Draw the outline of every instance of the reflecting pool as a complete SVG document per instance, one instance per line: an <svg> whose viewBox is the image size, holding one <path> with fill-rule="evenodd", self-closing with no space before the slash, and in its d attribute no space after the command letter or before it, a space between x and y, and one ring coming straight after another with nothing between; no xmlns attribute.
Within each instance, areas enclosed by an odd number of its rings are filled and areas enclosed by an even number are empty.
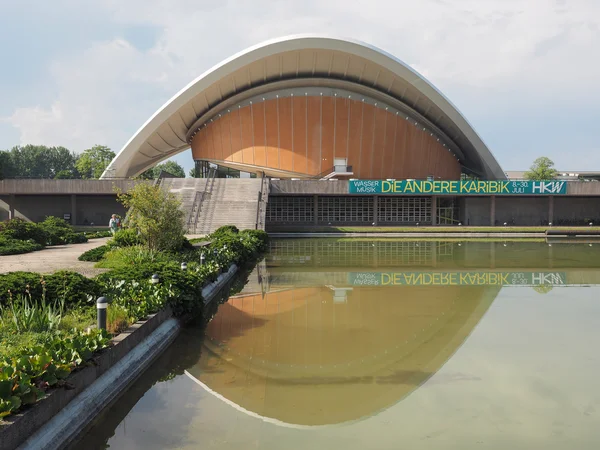
<svg viewBox="0 0 600 450"><path fill-rule="evenodd" d="M242 291L215 306L214 316L206 326L189 327L116 404L104 413L76 448L159 449L171 448L260 449L365 449L506 449L533 449L598 448L600 444L600 352L600 242L542 241L520 242L290 239L272 241L270 253L250 274Z"/></svg>

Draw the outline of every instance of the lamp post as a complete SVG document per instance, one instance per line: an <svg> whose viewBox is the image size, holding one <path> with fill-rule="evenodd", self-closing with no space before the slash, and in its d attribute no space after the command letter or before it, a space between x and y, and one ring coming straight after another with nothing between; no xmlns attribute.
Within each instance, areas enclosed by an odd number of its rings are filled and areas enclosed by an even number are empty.
<svg viewBox="0 0 600 450"><path fill-rule="evenodd" d="M97 328L102 330L106 330L107 322L107 309L109 301L106 297L99 297L96 302L97 310Z"/></svg>

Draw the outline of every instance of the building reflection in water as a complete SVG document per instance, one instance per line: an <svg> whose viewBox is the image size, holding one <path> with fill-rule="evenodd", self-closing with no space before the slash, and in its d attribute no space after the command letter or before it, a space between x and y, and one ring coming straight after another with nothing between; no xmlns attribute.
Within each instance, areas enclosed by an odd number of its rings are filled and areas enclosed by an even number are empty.
<svg viewBox="0 0 600 450"><path fill-rule="evenodd" d="M207 327L203 355L187 373L208 390L242 411L288 426L315 426L337 424L368 417L393 405L416 389L438 370L461 345L481 319L503 286L517 285L542 286L563 285L572 282L596 282L597 273L578 270L582 246L565 245L557 259L546 243L519 244L520 257L510 252L510 243L467 243L453 242L295 240L272 241L270 254L255 270L243 292L222 305ZM598 264L598 256L591 252L584 265Z"/></svg>

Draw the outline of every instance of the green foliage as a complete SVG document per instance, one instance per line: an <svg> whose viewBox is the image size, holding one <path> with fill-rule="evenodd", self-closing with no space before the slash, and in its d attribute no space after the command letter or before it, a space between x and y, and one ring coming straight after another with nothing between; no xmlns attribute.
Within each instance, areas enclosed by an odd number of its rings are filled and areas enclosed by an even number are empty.
<svg viewBox="0 0 600 450"><path fill-rule="evenodd" d="M540 157L535 160L529 170L524 175L526 179L530 180L541 181L546 180L550 180L554 179L558 175L558 171L554 167L554 162L550 158L546 157Z"/></svg>
<svg viewBox="0 0 600 450"><path fill-rule="evenodd" d="M212 238L217 237L223 235L231 234L235 234L239 233L239 229L236 226L232 225L224 225L219 228L213 232L210 236Z"/></svg>
<svg viewBox="0 0 600 450"><path fill-rule="evenodd" d="M74 232L72 226L62 219L57 217L49 216L44 221L39 224L46 233L47 237L47 245L60 245L87 242L87 238L81 234Z"/></svg>
<svg viewBox="0 0 600 450"><path fill-rule="evenodd" d="M40 298L45 288L46 291L46 299L52 302L60 299L64 299L66 308L68 308L88 302L90 295L94 300L99 294L99 287L95 281L87 278L78 273L66 271L60 271L53 274L42 276L39 274L28 272L11 272L0 275L0 304L7 304L9 297L9 291L14 296L25 295L29 292L34 298Z"/></svg>
<svg viewBox="0 0 600 450"><path fill-rule="evenodd" d="M45 288L40 299L33 299L30 292L25 295L9 296L8 308L0 306L0 316L4 321L10 316L15 326L17 332L21 333L28 332L43 332L56 330L60 324L64 313L64 297L60 300L50 302L46 300Z"/></svg>
<svg viewBox="0 0 600 450"><path fill-rule="evenodd" d="M19 178L41 178L45 179L62 178L80 178L75 166L77 159L76 154L63 147L48 147L41 145L27 145L25 146L17 146L6 152L0 152L0 161L2 161L2 169L4 177Z"/></svg>
<svg viewBox="0 0 600 450"><path fill-rule="evenodd" d="M182 202L173 194L149 183L139 183L127 193L118 193L118 198L129 211L126 225L130 228L139 231L142 241L149 249L165 251L180 250L184 237L184 214L180 207Z"/></svg>
<svg viewBox="0 0 600 450"><path fill-rule="evenodd" d="M43 343L37 346L26 349L20 355L0 362L0 418L18 411L22 406L31 405L43 397L47 389L64 385L64 381L73 369L81 365L92 357L93 353L107 347L109 343L109 337L106 331L92 331L88 333L75 330L65 333L58 333L45 339Z"/></svg>
<svg viewBox="0 0 600 450"><path fill-rule="evenodd" d="M98 179L102 174L115 156L115 153L105 146L96 145L91 148L84 151L79 157L76 163L76 167L82 178L87 179Z"/></svg>
<svg viewBox="0 0 600 450"><path fill-rule="evenodd" d="M152 250L140 245L135 246L115 248L105 253L104 258L95 266L102 268L115 268L128 267L134 265L163 262L168 262L173 260L173 258L169 253Z"/></svg>
<svg viewBox="0 0 600 450"><path fill-rule="evenodd" d="M88 240L91 239L102 238L111 237L112 235L111 231L105 230L107 231L101 231L85 232L79 233L86 237Z"/></svg>
<svg viewBox="0 0 600 450"><path fill-rule="evenodd" d="M78 257L78 260L82 261L86 261L95 262L101 261L104 256L110 249L109 245L104 245L89 250L85 252Z"/></svg>
<svg viewBox="0 0 600 450"><path fill-rule="evenodd" d="M0 223L0 235L9 238L25 241L31 240L43 246L47 244L47 233L40 224L28 222L20 218L16 218Z"/></svg>
<svg viewBox="0 0 600 450"><path fill-rule="evenodd" d="M116 335L126 330L129 326L131 322L130 314L128 310L124 307L118 304L112 303L107 310L107 329L111 334Z"/></svg>
<svg viewBox="0 0 600 450"><path fill-rule="evenodd" d="M175 299L175 292L170 284L164 283L152 284L149 280L135 281L122 281L108 283L106 286L106 291L111 301L110 309L114 306L121 308L127 312L129 321L133 322L146 319L149 315L157 312L164 308L167 303Z"/></svg>
<svg viewBox="0 0 600 450"><path fill-rule="evenodd" d="M157 179L163 171L177 178L185 178L185 172L182 166L175 161L170 160L160 164L146 171L139 176L139 178L146 179Z"/></svg>
<svg viewBox="0 0 600 450"><path fill-rule="evenodd" d="M109 246L114 247L126 247L139 245L143 243L142 239L137 230L130 228L121 229L116 232L114 236L109 242Z"/></svg>
<svg viewBox="0 0 600 450"><path fill-rule="evenodd" d="M43 249L43 246L39 244L32 240L27 240L23 241L5 237L0 234L0 255L9 255L27 253Z"/></svg>

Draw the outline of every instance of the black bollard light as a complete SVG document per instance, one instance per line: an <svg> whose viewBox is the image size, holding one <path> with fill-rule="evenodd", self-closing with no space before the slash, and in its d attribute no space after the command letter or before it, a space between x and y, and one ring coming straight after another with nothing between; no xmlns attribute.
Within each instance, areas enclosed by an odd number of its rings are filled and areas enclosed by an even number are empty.
<svg viewBox="0 0 600 450"><path fill-rule="evenodd" d="M181 265L181 269L182 271L186 271L187 269L187 264L186 262L182 262Z"/></svg>
<svg viewBox="0 0 600 450"><path fill-rule="evenodd" d="M200 264L203 265L205 261L205 256L203 252L200 256Z"/></svg>
<svg viewBox="0 0 600 450"><path fill-rule="evenodd" d="M107 315L108 299L105 297L99 297L97 300L97 327L102 330L106 330L107 322Z"/></svg>
<svg viewBox="0 0 600 450"><path fill-rule="evenodd" d="M153 274L150 281L151 281L152 284L155 284L159 283L159 278L157 274Z"/></svg>

